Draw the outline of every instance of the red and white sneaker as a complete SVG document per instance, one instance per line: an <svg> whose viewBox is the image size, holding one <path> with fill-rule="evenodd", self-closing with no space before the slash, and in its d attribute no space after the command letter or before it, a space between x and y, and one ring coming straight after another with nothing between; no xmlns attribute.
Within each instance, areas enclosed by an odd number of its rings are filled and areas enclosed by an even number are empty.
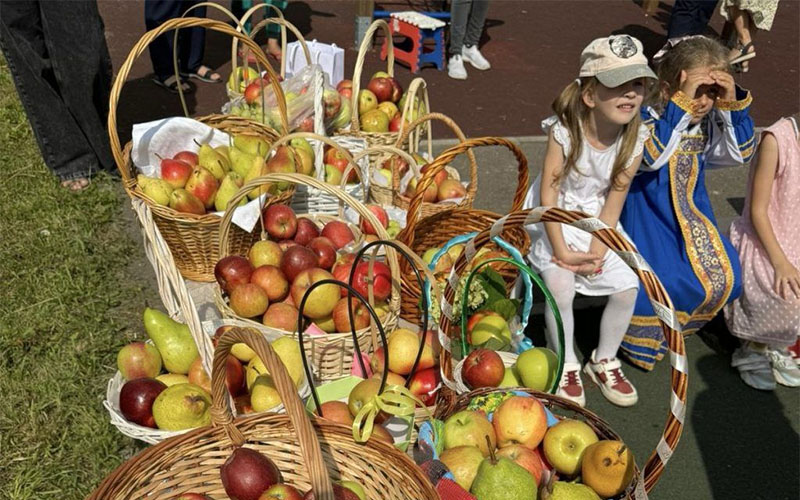
<svg viewBox="0 0 800 500"><path fill-rule="evenodd" d="M590 359L584 367L584 371L591 379L595 384L599 386L604 397L614 404L623 407L633 406L638 400L638 395L636 390L633 386L627 379L621 369L621 362L616 358L595 361L595 351L593 351Z"/></svg>
<svg viewBox="0 0 800 500"><path fill-rule="evenodd" d="M556 395L572 401L582 407L585 407L585 395L583 385L580 376L581 365L578 363L571 363L565 362L559 386Z"/></svg>
<svg viewBox="0 0 800 500"><path fill-rule="evenodd" d="M792 345L788 347L789 354L797 365L800 365L800 337L798 337L797 341Z"/></svg>

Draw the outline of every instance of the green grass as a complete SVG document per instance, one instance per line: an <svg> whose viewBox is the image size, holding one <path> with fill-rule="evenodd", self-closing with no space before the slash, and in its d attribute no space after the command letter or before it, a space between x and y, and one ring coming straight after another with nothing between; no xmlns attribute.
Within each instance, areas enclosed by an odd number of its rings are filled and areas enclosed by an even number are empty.
<svg viewBox="0 0 800 500"><path fill-rule="evenodd" d="M78 499L87 496L112 469L144 447L119 433L110 423L102 404L108 380L114 374L118 349L132 337L142 336L140 317L145 297L151 290L128 270L132 259L144 259L140 243L131 234L121 216L129 202L118 181L102 174L85 193L71 193L61 187L43 162L4 60L0 58L0 259L0 499Z"/></svg>

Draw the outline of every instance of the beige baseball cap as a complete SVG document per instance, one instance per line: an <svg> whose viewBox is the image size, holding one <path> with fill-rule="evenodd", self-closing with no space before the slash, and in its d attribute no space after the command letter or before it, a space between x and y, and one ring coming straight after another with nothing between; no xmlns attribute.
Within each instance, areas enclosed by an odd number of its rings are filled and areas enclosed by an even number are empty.
<svg viewBox="0 0 800 500"><path fill-rule="evenodd" d="M613 35L608 37L595 39L581 52L581 62L580 77L596 77L602 85L611 88L617 87L629 81L642 77L657 79L656 75L650 68L641 43L638 39L628 35Z"/></svg>

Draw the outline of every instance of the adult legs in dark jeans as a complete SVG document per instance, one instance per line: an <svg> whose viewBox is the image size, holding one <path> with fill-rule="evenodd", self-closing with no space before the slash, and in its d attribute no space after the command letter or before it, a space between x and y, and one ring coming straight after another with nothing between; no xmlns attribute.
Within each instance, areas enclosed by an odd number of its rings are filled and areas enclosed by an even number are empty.
<svg viewBox="0 0 800 500"><path fill-rule="evenodd" d="M0 43L22 103L30 122L45 163L63 181L71 181L70 186L78 190L88 184L88 178L100 169L112 170L114 165L109 145L106 125L111 78L111 63L104 35L104 26L94 0L69 1L3 0L0 18Z"/></svg>
<svg viewBox="0 0 800 500"><path fill-rule="evenodd" d="M712 16L718 0L676 0L673 6L668 27L668 39L692 35L701 35L704 33L709 21Z"/></svg>
<svg viewBox="0 0 800 500"><path fill-rule="evenodd" d="M455 79L466 79L467 75L463 62L468 62L477 69L486 70L491 67L490 63L484 58L477 47L484 27L489 4L488 0L452 0L451 11L450 45L449 49L450 57L448 61L448 76Z"/></svg>

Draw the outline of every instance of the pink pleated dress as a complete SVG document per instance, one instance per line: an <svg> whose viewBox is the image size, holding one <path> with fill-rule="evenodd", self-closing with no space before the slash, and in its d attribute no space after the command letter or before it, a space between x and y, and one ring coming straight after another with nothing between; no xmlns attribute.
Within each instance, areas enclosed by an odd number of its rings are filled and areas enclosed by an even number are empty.
<svg viewBox="0 0 800 500"><path fill-rule="evenodd" d="M774 269L750 219L750 197L748 194L742 216L732 222L730 238L740 255L743 284L743 290L740 297L725 307L725 316L729 330L740 339L770 344L775 347L784 347L795 343L800 332L800 300L786 301L774 291ZM768 216L776 237L787 258L796 268L800 269L800 182L800 147L797 124L791 119L782 119L764 131L773 134L778 143L779 157L768 209ZM747 192L751 193L756 161L752 163Z"/></svg>

